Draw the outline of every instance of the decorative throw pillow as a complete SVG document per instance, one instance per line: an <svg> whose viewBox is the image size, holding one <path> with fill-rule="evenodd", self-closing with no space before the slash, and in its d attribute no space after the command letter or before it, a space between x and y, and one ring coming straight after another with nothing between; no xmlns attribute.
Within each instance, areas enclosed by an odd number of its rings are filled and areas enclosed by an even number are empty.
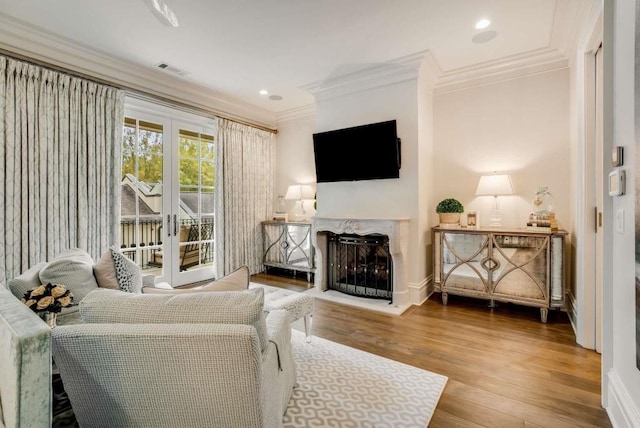
<svg viewBox="0 0 640 428"><path fill-rule="evenodd" d="M141 292L148 294L175 294L190 293L214 291L240 291L248 289L249 283L249 270L247 266L242 266L224 277L220 279L199 287L176 289L165 289L153 287L144 287Z"/></svg>
<svg viewBox="0 0 640 428"><path fill-rule="evenodd" d="M90 292L98 287L93 272L93 261L90 255L86 251L76 248L64 251L40 270L39 277L42 284L52 283L53 284L62 284L73 293L75 303L79 302Z"/></svg>
<svg viewBox="0 0 640 428"><path fill-rule="evenodd" d="M106 288L120 290L120 286L116 277L116 273L111 252L111 250L107 250L98 261L94 267L94 273L98 286L102 288Z"/></svg>
<svg viewBox="0 0 640 428"><path fill-rule="evenodd" d="M216 323L225 324L243 324L252 325L256 328L262 351L268 346L267 328L264 313L264 290L260 288L241 291L190 294L157 295L141 294L131 294L105 289L98 289L87 296L80 306L80 313L85 323L168 324Z"/></svg>
<svg viewBox="0 0 640 428"><path fill-rule="evenodd" d="M132 293L140 293L142 286L142 276L140 267L130 260L120 252L111 246L110 251L115 272L115 276L120 290Z"/></svg>
<svg viewBox="0 0 640 428"><path fill-rule="evenodd" d="M13 295L19 299L23 298L25 293L41 285L42 284L39 275L40 271L48 264L45 262L40 262L21 274L17 277L8 281L7 285Z"/></svg>

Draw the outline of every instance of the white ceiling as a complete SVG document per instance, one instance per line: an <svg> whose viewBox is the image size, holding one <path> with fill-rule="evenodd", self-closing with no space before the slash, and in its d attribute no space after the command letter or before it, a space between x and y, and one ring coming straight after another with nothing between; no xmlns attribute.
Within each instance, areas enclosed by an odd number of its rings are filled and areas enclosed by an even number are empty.
<svg viewBox="0 0 640 428"><path fill-rule="evenodd" d="M347 73L423 51L429 51L444 74L551 47L563 53L561 46L554 46L554 39L560 39L576 25L575 16L587 0L256 0L166 0L177 16L180 24L178 28L164 27L152 14L143 0L0 0L0 13L34 28L71 40L91 49L150 69L162 61L189 72L184 79L276 113L283 112L313 103L313 96L302 88ZM488 29L498 32L496 38L484 44L472 43L472 37L481 31L473 27L479 18L488 18L493 22ZM272 101L257 92L263 88L284 98L280 101Z"/></svg>

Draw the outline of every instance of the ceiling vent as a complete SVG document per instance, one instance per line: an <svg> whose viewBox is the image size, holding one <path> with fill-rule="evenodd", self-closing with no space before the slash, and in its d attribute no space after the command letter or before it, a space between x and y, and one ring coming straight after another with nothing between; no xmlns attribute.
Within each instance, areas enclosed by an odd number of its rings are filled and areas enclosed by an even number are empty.
<svg viewBox="0 0 640 428"><path fill-rule="evenodd" d="M190 74L189 72L170 65L166 63L160 63L156 65L156 67L168 73L169 73L184 77Z"/></svg>

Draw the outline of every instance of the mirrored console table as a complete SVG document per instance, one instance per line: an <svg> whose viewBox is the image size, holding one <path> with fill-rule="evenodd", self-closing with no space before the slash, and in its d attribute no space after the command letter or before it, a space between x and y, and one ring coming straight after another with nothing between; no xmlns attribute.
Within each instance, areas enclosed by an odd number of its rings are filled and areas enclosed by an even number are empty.
<svg viewBox="0 0 640 428"><path fill-rule="evenodd" d="M299 271L307 273L307 281L311 283L311 274L315 272L314 249L311 240L311 222L294 222L262 221L263 243L263 263L266 272L271 267L291 270L295 273Z"/></svg>
<svg viewBox="0 0 640 428"><path fill-rule="evenodd" d="M566 231L538 232L516 229L487 229L445 228L436 227L432 228L434 247L434 290L440 292L443 304L448 304L448 294L487 299L491 308L495 301L508 302L540 308L541 322L546 323L549 308L560 309L565 307L565 263L564 259Z"/></svg>

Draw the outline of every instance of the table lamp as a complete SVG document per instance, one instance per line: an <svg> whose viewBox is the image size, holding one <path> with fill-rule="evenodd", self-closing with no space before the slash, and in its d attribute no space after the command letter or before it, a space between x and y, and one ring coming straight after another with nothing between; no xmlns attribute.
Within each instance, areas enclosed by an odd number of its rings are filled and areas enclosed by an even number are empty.
<svg viewBox="0 0 640 428"><path fill-rule="evenodd" d="M499 209L498 196L509 195L513 195L514 191L510 176L507 174L495 174L491 175L485 175L481 176L476 190L476 196L494 196L494 208L490 214L491 226L496 227L501 227L503 215Z"/></svg>

